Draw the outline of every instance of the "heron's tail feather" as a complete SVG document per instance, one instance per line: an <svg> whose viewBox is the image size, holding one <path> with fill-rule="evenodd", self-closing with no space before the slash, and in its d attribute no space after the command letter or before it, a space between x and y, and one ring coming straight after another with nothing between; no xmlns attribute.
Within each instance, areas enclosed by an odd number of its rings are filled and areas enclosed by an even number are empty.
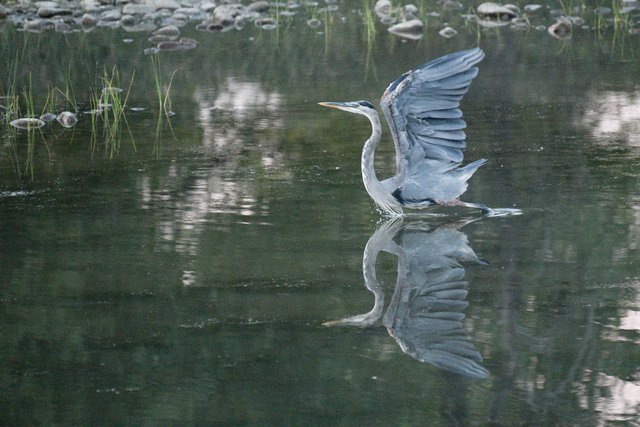
<svg viewBox="0 0 640 427"><path fill-rule="evenodd" d="M488 160L483 158L475 161L463 167L456 169L455 172L460 178L466 181L475 173L478 168L486 164Z"/></svg>

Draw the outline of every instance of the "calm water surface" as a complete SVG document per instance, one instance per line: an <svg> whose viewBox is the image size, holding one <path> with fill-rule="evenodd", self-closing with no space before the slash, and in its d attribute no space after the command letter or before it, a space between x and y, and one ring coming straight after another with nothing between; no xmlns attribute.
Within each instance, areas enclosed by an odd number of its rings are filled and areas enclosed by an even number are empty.
<svg viewBox="0 0 640 427"><path fill-rule="evenodd" d="M401 43L380 29L370 44L356 16L347 14L346 24L336 20L323 35L300 24L274 32L254 30L216 34L182 30L201 43L193 51L161 53L160 66L166 89L173 71L171 123L159 123L151 59L143 54L147 36L103 29L89 34L24 34L8 28L2 35L2 56L18 64L17 85L22 88L31 72L34 92L62 86L71 74L81 111L89 108L87 90L104 70L117 66L124 87L133 79L129 105L147 108L127 115L128 126L117 149L105 148L100 132L92 145L90 119L84 114L73 130L49 125L32 140L3 126L0 169L0 425L100 424L419 425L485 424L590 425L640 423L640 139L639 38L619 42L584 32L563 43L543 33L484 32L478 42L488 55L462 106L469 126L465 162L485 157L491 161L474 176L464 199L525 211L520 217L480 218L476 212L444 209L400 222L385 222L365 193L359 174L360 149L370 130L366 119L317 107L316 101L378 99L387 84L403 72L431 58L478 44L476 34L463 32L449 41L431 34L420 43ZM386 139L377 152L379 175L391 175L395 159L392 144Z"/></svg>

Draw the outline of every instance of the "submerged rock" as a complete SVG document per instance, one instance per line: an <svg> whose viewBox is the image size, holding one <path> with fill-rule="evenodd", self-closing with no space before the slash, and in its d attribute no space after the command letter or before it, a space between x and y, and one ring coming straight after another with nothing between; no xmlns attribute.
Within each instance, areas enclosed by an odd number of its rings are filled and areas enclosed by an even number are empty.
<svg viewBox="0 0 640 427"><path fill-rule="evenodd" d="M378 0L375 5L374 8L376 15L380 18L386 17L390 15L392 10L391 2L388 0Z"/></svg>
<svg viewBox="0 0 640 427"><path fill-rule="evenodd" d="M162 42L175 40L175 37L170 37L162 35L154 35L148 38L149 43L150 42L156 44Z"/></svg>
<svg viewBox="0 0 640 427"><path fill-rule="evenodd" d="M627 14L632 11L639 9L640 9L640 2L636 1L632 1L630 2L624 2L622 7L619 12L622 14Z"/></svg>
<svg viewBox="0 0 640 427"><path fill-rule="evenodd" d="M113 95L118 94L123 92L123 89L121 88L116 87L112 86L107 86L102 89L101 93L107 95Z"/></svg>
<svg viewBox="0 0 640 427"><path fill-rule="evenodd" d="M527 4L524 8L525 13L529 14L533 14L537 12L538 10L542 8L542 5L538 4Z"/></svg>
<svg viewBox="0 0 640 427"><path fill-rule="evenodd" d="M80 7L83 12L88 13L96 13L100 12L102 7L97 1L93 0L81 0L80 3Z"/></svg>
<svg viewBox="0 0 640 427"><path fill-rule="evenodd" d="M178 9L182 6L177 1L173 0L153 0L152 3L157 9L166 9L173 10Z"/></svg>
<svg viewBox="0 0 640 427"><path fill-rule="evenodd" d="M23 30L29 32L35 33L39 33L46 30L50 30L55 28L55 24L51 21L47 20L35 19L36 20L24 21L23 24Z"/></svg>
<svg viewBox="0 0 640 427"><path fill-rule="evenodd" d="M55 120L57 117L57 115L53 113L45 113L40 116L40 120L44 121L45 122L49 122Z"/></svg>
<svg viewBox="0 0 640 427"><path fill-rule="evenodd" d="M97 24L98 20L95 16L87 13L86 13L81 17L80 24L87 27L94 26Z"/></svg>
<svg viewBox="0 0 640 427"><path fill-rule="evenodd" d="M388 28L389 32L395 35L412 40L419 40L423 37L423 33L424 25L419 19L414 19L412 20L396 24Z"/></svg>
<svg viewBox="0 0 640 427"><path fill-rule="evenodd" d="M182 14L189 17L190 20L197 19L203 19L206 15L202 9L194 7L182 7L174 11L177 14Z"/></svg>
<svg viewBox="0 0 640 427"><path fill-rule="evenodd" d="M9 14L10 10L1 4L0 5L0 19L5 19Z"/></svg>
<svg viewBox="0 0 640 427"><path fill-rule="evenodd" d="M183 13L177 13L177 12L172 15L170 19L166 20L165 23L168 24L176 26L183 26L187 24L189 20L188 16Z"/></svg>
<svg viewBox="0 0 640 427"><path fill-rule="evenodd" d="M504 7L510 10L516 14L517 15L519 15L521 11L520 12L520 8L517 5L513 4L505 4Z"/></svg>
<svg viewBox="0 0 640 427"><path fill-rule="evenodd" d="M38 8L37 13L39 17L44 18L50 18L55 16L64 15L71 15L72 11L69 9L64 9L56 7L50 7L42 6Z"/></svg>
<svg viewBox="0 0 640 427"><path fill-rule="evenodd" d="M529 21L525 18L514 18L511 22L511 28L517 31L525 31L529 29L530 27Z"/></svg>
<svg viewBox="0 0 640 427"><path fill-rule="evenodd" d="M259 18L253 21L256 27L261 28L264 30L273 30L277 27L276 21L275 19L268 17L264 17L266 18Z"/></svg>
<svg viewBox="0 0 640 427"><path fill-rule="evenodd" d="M517 17L517 12L512 8L495 3L491 2L486 2L481 4L477 7L476 12L479 17L484 20L496 20L501 21L510 20Z"/></svg>
<svg viewBox="0 0 640 427"><path fill-rule="evenodd" d="M253 20L256 27L264 28L266 26L276 25L276 21L273 18L268 17L262 18L261 18Z"/></svg>
<svg viewBox="0 0 640 427"><path fill-rule="evenodd" d="M154 30L158 27L152 22L148 21L142 21L144 22L140 22L133 25L123 25L122 27L125 31L130 32L149 32Z"/></svg>
<svg viewBox="0 0 640 427"><path fill-rule="evenodd" d="M267 1L255 1L247 6L247 12L264 13L268 11L270 6L269 2Z"/></svg>
<svg viewBox="0 0 640 427"><path fill-rule="evenodd" d="M383 16L380 20L380 22L384 25L390 26L396 23L397 21L394 16L389 15L387 16Z"/></svg>
<svg viewBox="0 0 640 427"><path fill-rule="evenodd" d="M451 27L448 26L439 31L439 34L443 37L447 38L451 38L458 34L457 30L456 30Z"/></svg>
<svg viewBox="0 0 640 427"><path fill-rule="evenodd" d="M236 19L239 17L243 17L245 10L243 5L225 5L216 6L213 12L211 18L200 25L204 26L206 22L206 29L209 31L227 31L234 28L236 24Z"/></svg>
<svg viewBox="0 0 640 427"><path fill-rule="evenodd" d="M197 26L196 29L201 30L205 30L211 32L220 32L227 31L235 27L235 21L230 23L229 22L209 21L205 21Z"/></svg>
<svg viewBox="0 0 640 427"><path fill-rule="evenodd" d="M464 9L464 5L460 2L456 0L445 0L441 2L441 6L444 11L459 11Z"/></svg>
<svg viewBox="0 0 640 427"><path fill-rule="evenodd" d="M418 7L413 4L407 4L402 7L402 11L405 15L406 14L418 15L419 11Z"/></svg>
<svg viewBox="0 0 640 427"><path fill-rule="evenodd" d="M37 118L20 118L10 122L10 125L16 128L21 129L36 129L45 126L45 122Z"/></svg>
<svg viewBox="0 0 640 427"><path fill-rule="evenodd" d="M55 27L55 31L61 33L69 33L73 32L72 26L64 22L56 22Z"/></svg>
<svg viewBox="0 0 640 427"><path fill-rule="evenodd" d="M131 27L137 24L138 20L137 18L136 18L132 15L123 15L120 20L120 23L122 27Z"/></svg>
<svg viewBox="0 0 640 427"><path fill-rule="evenodd" d="M156 6L152 4L142 4L128 3L122 8L122 13L126 15L143 15L152 13L157 10Z"/></svg>
<svg viewBox="0 0 640 427"><path fill-rule="evenodd" d="M574 26L581 26L585 25L585 21L583 18L576 16L570 16L566 18L569 19Z"/></svg>
<svg viewBox="0 0 640 427"><path fill-rule="evenodd" d="M192 49L196 47L198 43L196 40L189 38L181 38L179 42L180 45L182 49Z"/></svg>
<svg viewBox="0 0 640 427"><path fill-rule="evenodd" d="M612 13L612 9L611 8L600 6L602 7L599 7L595 8L594 12L599 15L608 15Z"/></svg>
<svg viewBox="0 0 640 427"><path fill-rule="evenodd" d="M230 5L225 4L219 6L214 9L212 16L213 19L225 20L229 20L233 21L236 16L241 15L245 12L244 6L238 4Z"/></svg>
<svg viewBox="0 0 640 427"><path fill-rule="evenodd" d="M42 1L37 1L32 4L37 8L45 7L48 8L55 8L59 7L59 5L57 1L49 0L50 1L44 0L40 0Z"/></svg>
<svg viewBox="0 0 640 427"><path fill-rule="evenodd" d="M68 128L72 127L76 124L78 120L76 115L73 113L68 111L64 111L58 115L56 119L63 127Z"/></svg>
<svg viewBox="0 0 640 427"><path fill-rule="evenodd" d="M101 13L99 17L100 22L101 21L118 21L120 20L122 16L122 12L118 9L114 9L110 10L107 10Z"/></svg>
<svg viewBox="0 0 640 427"><path fill-rule="evenodd" d="M571 20L570 20L561 16L556 23L548 27L547 31L551 35L556 38L560 40L566 40L571 38L572 34L573 26Z"/></svg>
<svg viewBox="0 0 640 427"><path fill-rule="evenodd" d="M172 40L176 38L180 35L180 31L178 27L174 25L167 25L153 32L154 37L155 36L162 36L170 38Z"/></svg>
<svg viewBox="0 0 640 427"><path fill-rule="evenodd" d="M408 4L399 9L400 20L405 21L409 21L415 19L417 19L419 12L418 8L414 5L412 4Z"/></svg>
<svg viewBox="0 0 640 427"><path fill-rule="evenodd" d="M182 38L178 41L166 41L158 43L157 48L158 51L167 51L186 50L195 48L197 45L197 41L189 38Z"/></svg>
<svg viewBox="0 0 640 427"><path fill-rule="evenodd" d="M488 19L477 19L475 22L480 26L484 28L494 28L506 26L510 24L510 22L509 21L505 21Z"/></svg>
<svg viewBox="0 0 640 427"><path fill-rule="evenodd" d="M234 28L238 30L242 30L243 29L245 24L245 20L243 16L241 15L237 16L236 16L234 20Z"/></svg>

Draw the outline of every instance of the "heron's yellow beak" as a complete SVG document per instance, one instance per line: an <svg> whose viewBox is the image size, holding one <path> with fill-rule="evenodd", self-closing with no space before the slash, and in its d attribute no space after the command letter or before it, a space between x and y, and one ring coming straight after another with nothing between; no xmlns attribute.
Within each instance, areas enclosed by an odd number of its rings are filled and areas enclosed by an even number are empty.
<svg viewBox="0 0 640 427"><path fill-rule="evenodd" d="M342 102L319 102L318 105L319 105L331 108L341 109L347 106Z"/></svg>

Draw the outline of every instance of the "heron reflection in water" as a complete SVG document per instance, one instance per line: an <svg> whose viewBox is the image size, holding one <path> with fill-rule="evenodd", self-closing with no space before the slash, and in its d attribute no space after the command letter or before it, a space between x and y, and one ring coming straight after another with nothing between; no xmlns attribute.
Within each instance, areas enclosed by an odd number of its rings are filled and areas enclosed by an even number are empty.
<svg viewBox="0 0 640 427"><path fill-rule="evenodd" d="M401 218L387 222L378 228L366 244L363 256L363 273L366 287L374 294L374 308L366 313L324 323L325 326L347 326L368 327L376 325L382 316L382 323L404 352L416 359L455 373L476 378L486 378L489 372L479 364L483 359L465 333L463 325L464 311L467 306L468 283L465 279L464 263L487 264L475 254L469 245L467 236L458 229L469 222L456 223L433 229L425 222L403 223ZM376 276L376 261L381 250L398 256L398 267L396 288L385 313L384 306L384 292Z"/></svg>
<svg viewBox="0 0 640 427"><path fill-rule="evenodd" d="M381 106L392 134L396 153L396 175L382 181L378 180L374 167L374 154L382 133L379 115L372 104L366 101L344 102L321 102L320 105L367 116L372 126L372 134L364 144L361 161L361 170L365 188L378 207L385 212L394 216L403 214L403 208L420 209L435 205L471 207L492 215L517 214L516 210L506 209L495 210L479 203L462 202L459 198L467 189L467 182L477 169L486 163L487 159L480 159L461 167L466 136L464 131L466 124L459 109L460 101L478 72L478 68L474 66L484 58L484 52L478 48L446 55L405 73L388 86L381 99Z"/></svg>

